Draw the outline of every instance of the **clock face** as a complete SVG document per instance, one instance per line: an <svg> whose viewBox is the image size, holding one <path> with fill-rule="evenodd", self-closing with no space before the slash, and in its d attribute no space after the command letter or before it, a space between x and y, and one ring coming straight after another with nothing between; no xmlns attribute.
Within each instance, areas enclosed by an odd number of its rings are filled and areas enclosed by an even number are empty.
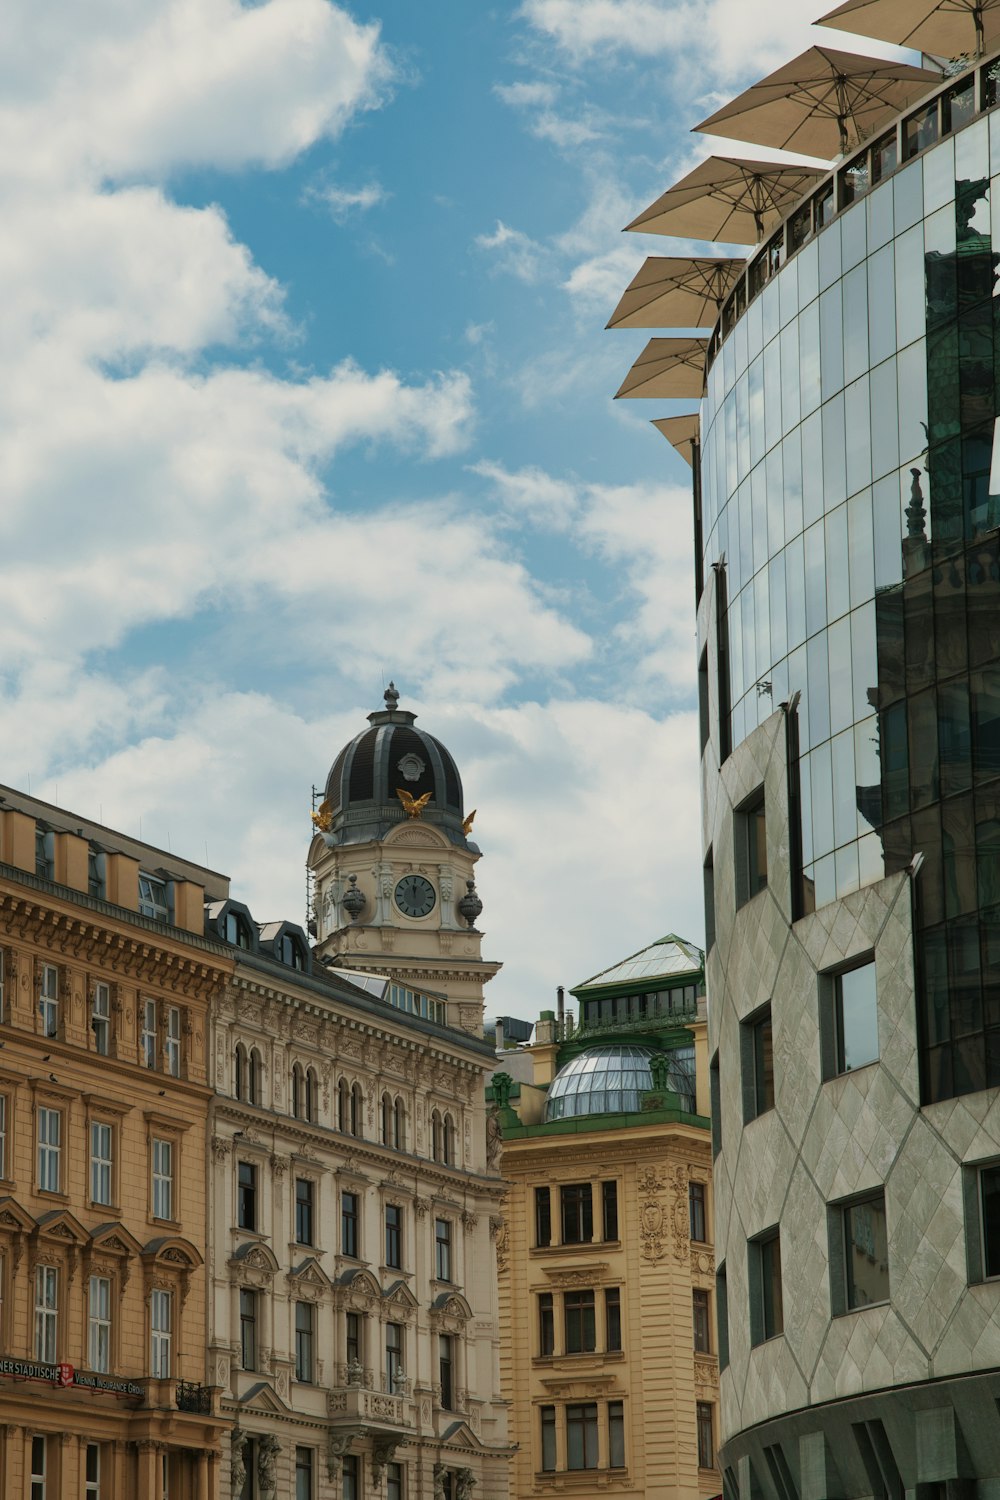
<svg viewBox="0 0 1000 1500"><path fill-rule="evenodd" d="M434 907L436 898L434 888L427 879L419 875L407 875L400 880L395 889L395 901L399 909L406 915L419 918L428 915Z"/></svg>

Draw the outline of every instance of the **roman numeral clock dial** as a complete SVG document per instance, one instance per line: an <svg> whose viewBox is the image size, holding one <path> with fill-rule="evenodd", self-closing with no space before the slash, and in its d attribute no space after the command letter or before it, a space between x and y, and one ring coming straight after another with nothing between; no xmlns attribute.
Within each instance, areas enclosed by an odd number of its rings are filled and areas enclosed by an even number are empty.
<svg viewBox="0 0 1000 1500"><path fill-rule="evenodd" d="M418 918L427 916L433 909L436 898L434 888L425 877L418 875L407 875L400 880L395 889L395 902L400 911L407 916Z"/></svg>

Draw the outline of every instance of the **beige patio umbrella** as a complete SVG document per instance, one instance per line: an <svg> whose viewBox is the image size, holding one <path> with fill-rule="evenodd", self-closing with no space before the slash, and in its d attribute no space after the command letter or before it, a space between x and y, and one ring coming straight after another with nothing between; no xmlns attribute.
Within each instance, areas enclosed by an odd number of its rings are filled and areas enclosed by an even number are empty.
<svg viewBox="0 0 1000 1500"><path fill-rule="evenodd" d="M1000 0L847 0L820 18L816 23L906 46L941 57L959 56L974 50L978 55L1000 43Z"/></svg>
<svg viewBox="0 0 1000 1500"><path fill-rule="evenodd" d="M721 306L747 263L742 259L649 257L622 296L608 324L607 328L693 328L714 326Z"/></svg>
<svg viewBox="0 0 1000 1500"><path fill-rule="evenodd" d="M863 141L916 97L942 81L939 72L814 46L754 85L694 128L698 131L750 140L756 143L828 159L846 152L853 141Z"/></svg>
<svg viewBox="0 0 1000 1500"><path fill-rule="evenodd" d="M700 399L704 390L705 355L708 339L695 338L655 338L650 340L616 393L616 399L626 397L643 397Z"/></svg>
<svg viewBox="0 0 1000 1500"><path fill-rule="evenodd" d="M655 419L652 423L667 439L679 454L689 465L693 465L693 447L700 439L700 417L696 414Z"/></svg>
<svg viewBox="0 0 1000 1500"><path fill-rule="evenodd" d="M742 244L756 244L825 173L819 168L725 157L710 156L660 197L625 228L630 231L684 236L700 240Z"/></svg>

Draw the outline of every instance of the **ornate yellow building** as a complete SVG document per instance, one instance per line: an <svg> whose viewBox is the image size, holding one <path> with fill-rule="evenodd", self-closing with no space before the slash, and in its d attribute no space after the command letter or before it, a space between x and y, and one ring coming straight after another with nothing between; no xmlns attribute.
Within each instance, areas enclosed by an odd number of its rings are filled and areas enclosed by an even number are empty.
<svg viewBox="0 0 1000 1500"><path fill-rule="evenodd" d="M203 899L227 894L224 877L6 788L0 788L0 1493L8 1500L211 1500L216 1495L222 1427L205 1368L206 1138L210 1093L206 1072L209 1003L234 966L223 948L203 937Z"/></svg>
<svg viewBox="0 0 1000 1500"><path fill-rule="evenodd" d="M536 1025L534 1045L504 1052L493 1080L494 1106L503 1137L502 1169L509 1186L499 1250L503 1389L511 1403L511 1435L518 1444L512 1490L517 1500L561 1494L583 1500L619 1491L652 1499L703 1500L721 1489L715 1459L718 1371L714 1342L714 1272L707 1058L705 1044L703 955L692 945L670 936L573 990L581 1008L578 1028L547 1011Z"/></svg>

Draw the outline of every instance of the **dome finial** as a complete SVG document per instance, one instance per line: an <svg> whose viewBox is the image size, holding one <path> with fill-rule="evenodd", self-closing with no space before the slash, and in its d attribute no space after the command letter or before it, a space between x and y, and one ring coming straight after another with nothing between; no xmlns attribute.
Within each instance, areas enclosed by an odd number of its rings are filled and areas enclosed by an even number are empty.
<svg viewBox="0 0 1000 1500"><path fill-rule="evenodd" d="M392 714L396 709L399 701L399 693L396 689L393 680L390 680L389 686L384 692L384 699L387 711Z"/></svg>

